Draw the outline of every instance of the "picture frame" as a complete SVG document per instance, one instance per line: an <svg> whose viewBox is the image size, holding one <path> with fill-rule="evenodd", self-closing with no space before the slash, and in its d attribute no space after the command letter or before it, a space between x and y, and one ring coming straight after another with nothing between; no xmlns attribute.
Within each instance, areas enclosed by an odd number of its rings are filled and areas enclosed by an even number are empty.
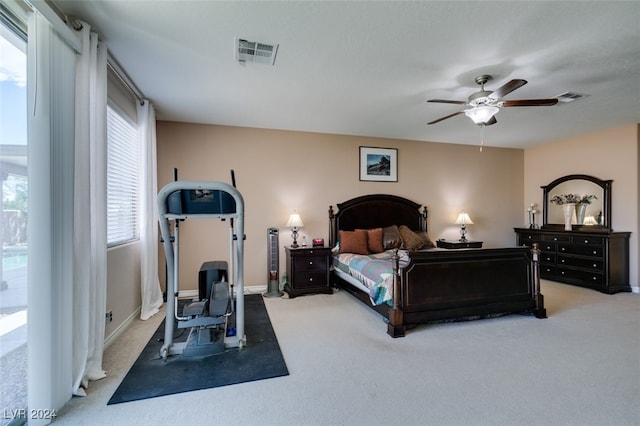
<svg viewBox="0 0 640 426"><path fill-rule="evenodd" d="M385 148L360 146L360 181L393 182L397 182L398 171L397 162L397 149L391 148Z"/></svg>

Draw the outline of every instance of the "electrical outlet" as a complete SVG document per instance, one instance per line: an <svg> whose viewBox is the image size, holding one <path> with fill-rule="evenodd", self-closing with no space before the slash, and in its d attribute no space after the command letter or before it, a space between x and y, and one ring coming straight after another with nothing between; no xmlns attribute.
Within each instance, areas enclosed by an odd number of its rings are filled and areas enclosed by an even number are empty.
<svg viewBox="0 0 640 426"><path fill-rule="evenodd" d="M112 322L113 320L113 312L110 310L106 312L105 317L105 322L108 323Z"/></svg>

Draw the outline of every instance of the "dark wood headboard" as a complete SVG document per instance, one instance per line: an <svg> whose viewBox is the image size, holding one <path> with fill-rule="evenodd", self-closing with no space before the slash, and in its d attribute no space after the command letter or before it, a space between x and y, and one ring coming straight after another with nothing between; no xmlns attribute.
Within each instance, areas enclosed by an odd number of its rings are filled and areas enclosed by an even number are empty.
<svg viewBox="0 0 640 426"><path fill-rule="evenodd" d="M337 204L338 212L333 211L333 205L329 209L329 220L330 224L329 235L329 243L332 248L338 240L338 230L350 231L356 229L367 229L397 225L405 225L413 230L427 231L427 208L420 209L421 205L410 200L398 196L383 194L374 194L361 196Z"/></svg>

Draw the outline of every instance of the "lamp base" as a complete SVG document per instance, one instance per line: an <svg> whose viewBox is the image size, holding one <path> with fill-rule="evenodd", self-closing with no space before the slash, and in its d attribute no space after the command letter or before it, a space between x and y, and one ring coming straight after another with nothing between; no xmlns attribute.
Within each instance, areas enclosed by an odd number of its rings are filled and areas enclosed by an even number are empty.
<svg viewBox="0 0 640 426"><path fill-rule="evenodd" d="M460 231L461 233L461 237L459 240L459 242L467 242L466 235L466 228L464 224L463 224Z"/></svg>

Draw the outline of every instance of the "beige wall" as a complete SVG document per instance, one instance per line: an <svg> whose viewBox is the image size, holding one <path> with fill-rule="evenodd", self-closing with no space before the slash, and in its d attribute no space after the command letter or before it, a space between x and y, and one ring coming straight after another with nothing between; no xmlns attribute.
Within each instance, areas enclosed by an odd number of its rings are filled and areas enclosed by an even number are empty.
<svg viewBox="0 0 640 426"><path fill-rule="evenodd" d="M487 148L480 152L477 146L456 145L398 140L168 122L157 122L159 188L173 180L173 167L178 168L180 180L212 180L230 183L230 170L234 168L238 188L244 197L246 209L245 285L267 285L267 227L280 228L280 246L291 244L290 232L284 226L291 211L296 208L305 224L301 232L308 239L321 237L328 241L328 207L356 196L375 193L388 193L406 197L429 207L429 227L432 238L459 238L459 230L453 223L459 211L466 210L474 222L469 228L468 238L485 241L485 246L515 245L514 227L523 226L524 150ZM208 220L191 220L181 226L181 290L197 289L197 273L203 261L229 259L229 241L227 224ZM359 182L359 146L398 148L398 183ZM281 278L284 273L284 250L280 249ZM161 252L161 280L164 284L164 256Z"/></svg>
<svg viewBox="0 0 640 426"><path fill-rule="evenodd" d="M588 174L604 180L612 179L612 226L615 231L631 231L630 246L630 279L635 291L639 291L638 238L640 210L639 192L640 180L638 169L640 155L639 126L635 124L624 127L563 140L526 149L524 159L524 211L530 202L541 205L543 196L540 186L546 185L558 177L570 174Z"/></svg>
<svg viewBox="0 0 640 426"><path fill-rule="evenodd" d="M141 293L140 244L137 242L129 244L126 244L111 248L107 250L107 293L106 310L113 312L113 320L105 325L105 337L108 338L125 322L130 319L133 314L139 311L141 304Z"/></svg>

